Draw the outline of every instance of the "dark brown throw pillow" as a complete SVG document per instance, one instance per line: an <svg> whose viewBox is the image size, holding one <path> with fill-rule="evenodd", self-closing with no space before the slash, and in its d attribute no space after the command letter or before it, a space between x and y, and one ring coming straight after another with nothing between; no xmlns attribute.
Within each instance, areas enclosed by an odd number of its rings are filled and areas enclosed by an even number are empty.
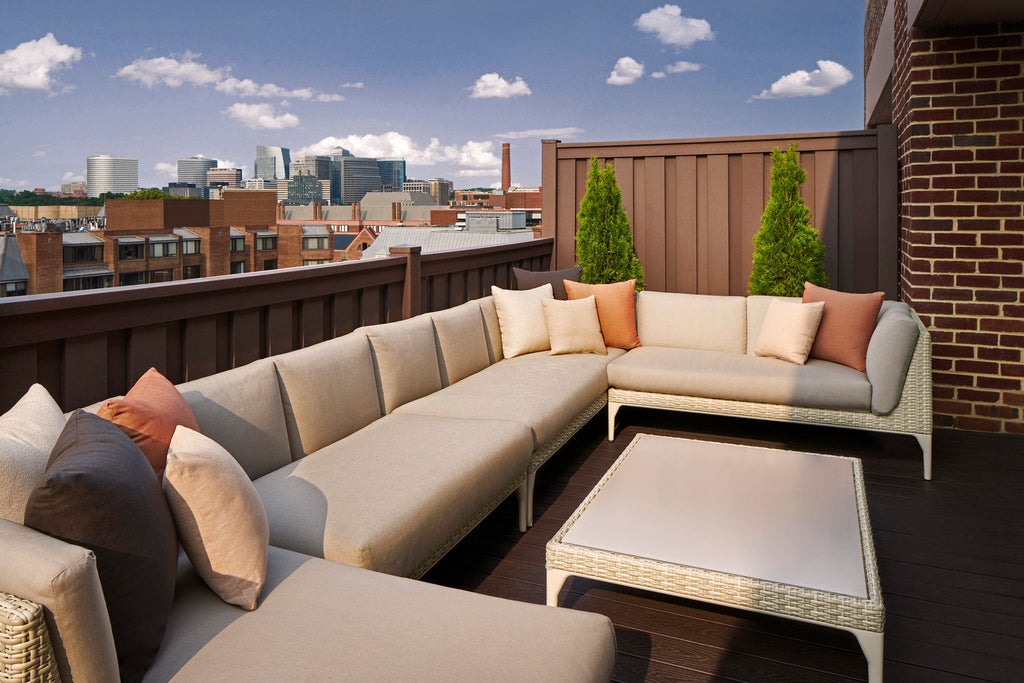
<svg viewBox="0 0 1024 683"><path fill-rule="evenodd" d="M530 271L519 268L513 267L514 290L529 290L550 283L552 286L554 298L560 300L567 300L568 296L563 281L567 280L579 282L582 269L579 265L555 271Z"/></svg>
<svg viewBox="0 0 1024 683"><path fill-rule="evenodd" d="M160 486L145 455L117 426L79 409L69 418L49 458L42 483L31 494L26 511L25 524L51 536L93 551L113 634L122 681L139 681L159 650L173 599L178 549L173 520Z"/></svg>

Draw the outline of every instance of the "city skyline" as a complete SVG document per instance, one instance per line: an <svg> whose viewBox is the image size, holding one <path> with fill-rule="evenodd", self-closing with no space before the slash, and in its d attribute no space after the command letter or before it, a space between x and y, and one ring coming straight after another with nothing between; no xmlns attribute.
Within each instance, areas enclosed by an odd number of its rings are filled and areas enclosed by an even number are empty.
<svg viewBox="0 0 1024 683"><path fill-rule="evenodd" d="M21 190L83 180L87 156L105 154L138 158L141 186L162 186L176 179L176 159L201 154L252 176L256 145L290 147L293 157L328 153L341 145L358 157L405 157L409 177L450 177L458 188L499 185L501 142L512 142L512 183L527 186L540 185L540 138L580 141L706 137L862 128L863 113L863 3L834 4L797 0L780 5L763 1L593 4L523 2L509 7L450 2L430 14L403 0L381 6L313 2L302 15L323 21L298 25L288 6L266 2L245 3L246 12L168 13L157 7L108 1L79 6L44 1L42 5L8 7L0 50L0 122L8 147L0 166L0 188ZM301 27L303 50L293 39Z"/></svg>

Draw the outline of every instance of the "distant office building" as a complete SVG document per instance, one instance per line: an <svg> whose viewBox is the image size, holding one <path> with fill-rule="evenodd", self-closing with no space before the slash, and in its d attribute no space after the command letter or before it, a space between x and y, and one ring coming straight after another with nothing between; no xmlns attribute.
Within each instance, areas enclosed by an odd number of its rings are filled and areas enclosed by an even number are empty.
<svg viewBox="0 0 1024 683"><path fill-rule="evenodd" d="M328 156L306 156L297 158L291 162L290 169L290 177L302 175L308 175L313 176L319 180L330 180L331 160Z"/></svg>
<svg viewBox="0 0 1024 683"><path fill-rule="evenodd" d="M202 198L204 193L203 188L196 187L195 183L184 183L178 182L169 184L166 191L173 196L179 196L187 198Z"/></svg>
<svg viewBox="0 0 1024 683"><path fill-rule="evenodd" d="M87 156L87 196L92 197L98 197L104 193L130 193L139 189L138 180L138 158L106 155Z"/></svg>
<svg viewBox="0 0 1024 683"><path fill-rule="evenodd" d="M245 179L243 182L243 188L249 190L276 190L278 182L274 180L270 180L259 177Z"/></svg>
<svg viewBox="0 0 1024 683"><path fill-rule="evenodd" d="M61 194L70 195L85 195L87 188L85 181L75 181L77 182L63 183L61 185Z"/></svg>
<svg viewBox="0 0 1024 683"><path fill-rule="evenodd" d="M377 163L378 169L382 185L382 191L389 192L402 190L406 179L406 160L403 158L378 158Z"/></svg>
<svg viewBox="0 0 1024 683"><path fill-rule="evenodd" d="M382 185L377 159L373 158L352 156L347 150L342 150L343 153L335 153L330 157L332 188L332 200L345 204L351 204L359 201L369 192L380 192Z"/></svg>
<svg viewBox="0 0 1024 683"><path fill-rule="evenodd" d="M256 149L256 158L254 166L254 177L270 180L279 180L289 178L291 161L289 148L258 145Z"/></svg>
<svg viewBox="0 0 1024 683"><path fill-rule="evenodd" d="M430 184L428 180L408 179L403 184L402 191L407 192L421 192L429 194L430 188Z"/></svg>
<svg viewBox="0 0 1024 683"><path fill-rule="evenodd" d="M286 203L304 205L316 201L328 201L330 197L330 180L322 180L311 174L303 174L299 175L293 174L288 181Z"/></svg>
<svg viewBox="0 0 1024 683"><path fill-rule="evenodd" d="M193 184L197 188L203 188L207 186L207 171L217 168L218 162L214 159L210 159L206 158L201 155L191 157L183 158L177 160L177 182L180 184Z"/></svg>
<svg viewBox="0 0 1024 683"><path fill-rule="evenodd" d="M428 191L438 205L448 205L450 199L454 188L453 182L449 180L441 178L436 178L428 181Z"/></svg>
<svg viewBox="0 0 1024 683"><path fill-rule="evenodd" d="M210 168L206 174L207 186L217 186L237 189L241 188L242 174L241 169L235 168Z"/></svg>

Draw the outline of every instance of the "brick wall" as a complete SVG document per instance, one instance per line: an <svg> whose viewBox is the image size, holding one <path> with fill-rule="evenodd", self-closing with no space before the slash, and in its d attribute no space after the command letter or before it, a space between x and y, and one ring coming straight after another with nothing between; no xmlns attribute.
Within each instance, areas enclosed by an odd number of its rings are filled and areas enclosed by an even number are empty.
<svg viewBox="0 0 1024 683"><path fill-rule="evenodd" d="M937 30L907 29L906 0L895 1L896 38L893 83L893 117L898 133L901 212L901 297L916 309L932 333L935 426L994 432L1024 433L1024 390L1024 176L1024 25L1009 25Z"/></svg>

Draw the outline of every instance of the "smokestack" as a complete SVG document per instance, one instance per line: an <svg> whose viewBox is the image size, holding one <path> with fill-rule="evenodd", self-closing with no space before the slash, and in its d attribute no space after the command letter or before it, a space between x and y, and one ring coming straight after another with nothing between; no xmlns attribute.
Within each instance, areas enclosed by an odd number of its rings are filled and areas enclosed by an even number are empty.
<svg viewBox="0 0 1024 683"><path fill-rule="evenodd" d="M506 193L509 189L511 184L510 159L510 143L502 143L502 171L501 190Z"/></svg>

